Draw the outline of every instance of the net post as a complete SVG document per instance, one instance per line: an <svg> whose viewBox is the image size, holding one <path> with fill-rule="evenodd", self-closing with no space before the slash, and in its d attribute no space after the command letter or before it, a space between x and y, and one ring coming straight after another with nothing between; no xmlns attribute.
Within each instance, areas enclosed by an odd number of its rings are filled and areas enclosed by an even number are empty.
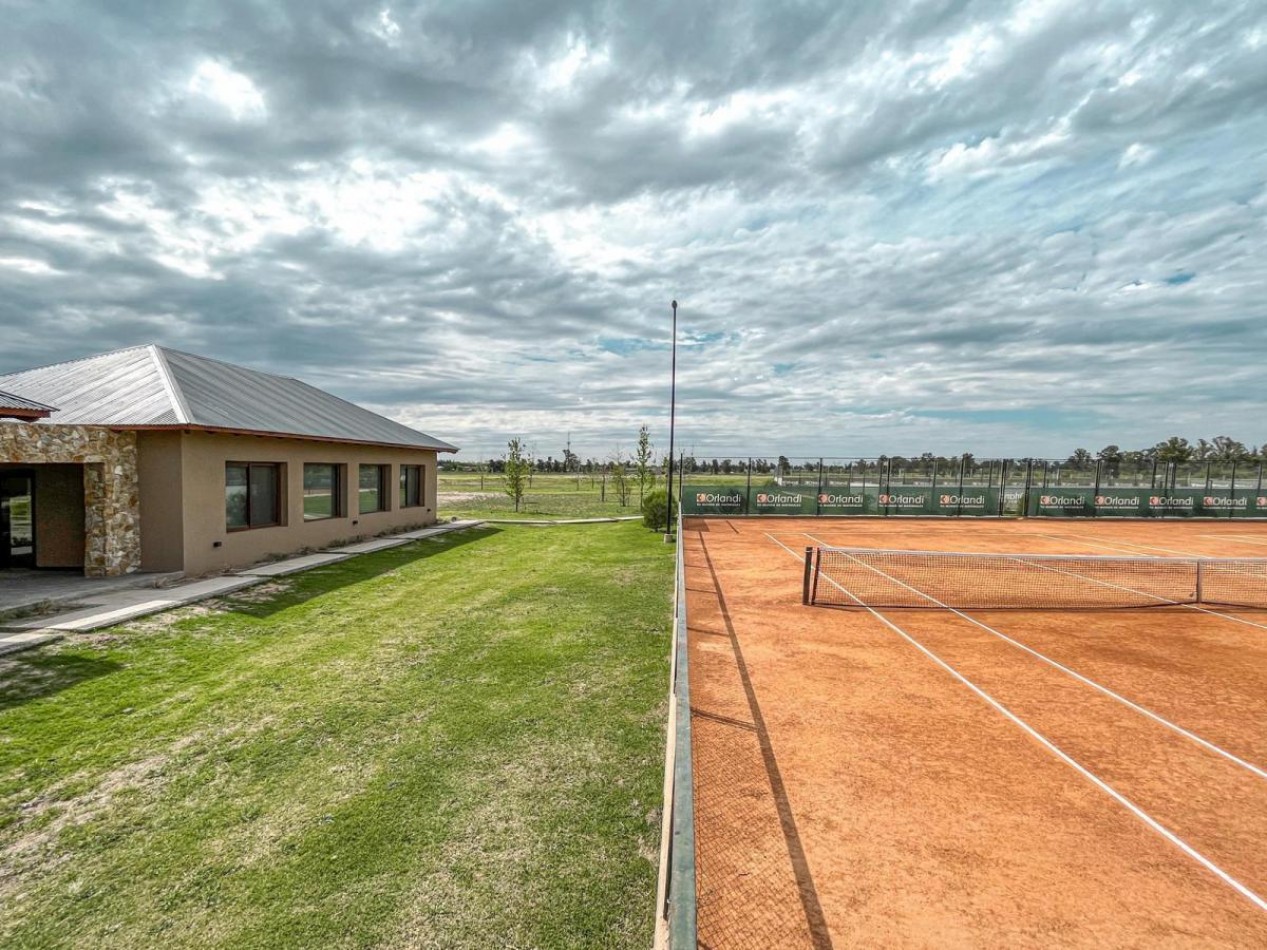
<svg viewBox="0 0 1267 950"><path fill-rule="evenodd" d="M1199 558L1196 563L1196 593L1195 602L1199 604L1204 602L1203 595L1203 567L1204 561Z"/></svg>
<svg viewBox="0 0 1267 950"><path fill-rule="evenodd" d="M811 581L813 570L813 556L814 548L811 546L805 546L802 599L802 605L809 605L811 602Z"/></svg>

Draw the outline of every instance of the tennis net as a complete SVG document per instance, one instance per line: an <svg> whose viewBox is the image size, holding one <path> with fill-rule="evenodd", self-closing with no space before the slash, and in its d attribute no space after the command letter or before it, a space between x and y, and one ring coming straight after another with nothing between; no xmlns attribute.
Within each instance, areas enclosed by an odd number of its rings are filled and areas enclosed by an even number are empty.
<svg viewBox="0 0 1267 950"><path fill-rule="evenodd" d="M1267 558L1233 559L962 553L821 547L807 552L804 598L805 603L846 606L977 609L1102 609L1199 604L1267 609Z"/></svg>

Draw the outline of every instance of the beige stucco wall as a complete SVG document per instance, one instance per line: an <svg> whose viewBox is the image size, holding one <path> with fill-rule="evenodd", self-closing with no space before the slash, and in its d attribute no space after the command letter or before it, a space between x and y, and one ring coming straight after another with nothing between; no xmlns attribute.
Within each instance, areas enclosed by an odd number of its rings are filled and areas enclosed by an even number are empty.
<svg viewBox="0 0 1267 950"><path fill-rule="evenodd" d="M301 440L191 432L180 436L181 524L184 572L194 575L245 566L271 557L434 523L436 519L436 452ZM225 463L230 461L279 463L284 465L283 525L230 532L226 528L225 493ZM303 521L303 463L346 464L344 517L308 522ZM391 465L388 511L365 514L358 513L357 474L359 464ZM423 507L400 509L398 483L400 464L424 465L426 483ZM158 529L147 523L146 532Z"/></svg>
<svg viewBox="0 0 1267 950"><path fill-rule="evenodd" d="M184 527L182 469L183 455L182 440L186 437L179 431L146 431L137 433L140 514L141 520L141 563L143 571L183 571L184 551Z"/></svg>

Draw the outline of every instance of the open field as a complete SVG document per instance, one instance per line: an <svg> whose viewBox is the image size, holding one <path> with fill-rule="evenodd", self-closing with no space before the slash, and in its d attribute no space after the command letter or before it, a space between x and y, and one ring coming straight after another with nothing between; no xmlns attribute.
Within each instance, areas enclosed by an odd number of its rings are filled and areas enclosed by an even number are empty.
<svg viewBox="0 0 1267 950"><path fill-rule="evenodd" d="M710 947L943 946L1267 946L1267 656L1267 611L1191 606L1082 610L962 610L801 606L802 554L808 544L917 550L1163 557L1267 556L1267 524L1222 523L786 519L688 519L683 534L687 567L700 940Z"/></svg>
<svg viewBox="0 0 1267 950"><path fill-rule="evenodd" d="M441 472L438 483L438 508L440 517L521 519L610 517L633 516L640 514L639 492L635 480L630 480L631 488L626 505L621 505L610 478L556 474L534 474L518 514L514 510L513 500L505 494L503 477L495 474L449 473Z"/></svg>
<svg viewBox="0 0 1267 950"><path fill-rule="evenodd" d="M25 947L647 947L651 941L662 775L672 550L636 524L550 529L482 529L422 542L324 567L233 599L201 604L0 662L0 942Z"/></svg>
<svg viewBox="0 0 1267 950"><path fill-rule="evenodd" d="M636 516L640 514L640 496L635 477L630 477L631 488L627 505L621 505L610 476L568 475L553 473L534 473L519 513L514 512L513 501L504 493L504 481L501 475L463 472L440 472L438 484L438 508L441 517L477 518L538 519ZM693 486L728 485L745 476L728 475L695 474L687 476L687 484ZM752 484L758 486L775 484L772 476L753 473ZM655 484L661 488L665 487L664 478L658 478Z"/></svg>

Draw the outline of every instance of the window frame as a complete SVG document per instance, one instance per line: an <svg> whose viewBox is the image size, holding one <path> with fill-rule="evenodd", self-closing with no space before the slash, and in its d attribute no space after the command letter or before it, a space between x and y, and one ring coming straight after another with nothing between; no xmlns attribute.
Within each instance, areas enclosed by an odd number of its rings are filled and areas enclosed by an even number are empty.
<svg viewBox="0 0 1267 950"><path fill-rule="evenodd" d="M400 509L423 508L426 502L425 483L426 467L421 464L401 464L398 482L401 491L400 504ZM415 472L417 476L415 484L416 493L414 501L409 501L408 484L408 476L409 472Z"/></svg>
<svg viewBox="0 0 1267 950"><path fill-rule="evenodd" d="M225 530L232 533L284 526L286 509L285 498L285 462L225 460ZM274 476L274 504L276 520L270 522L257 524L252 524L251 469L271 469ZM230 468L240 468L246 470L245 519L247 524L235 525L229 522L227 499L229 484L228 472Z"/></svg>
<svg viewBox="0 0 1267 950"><path fill-rule="evenodd" d="M342 463L326 462L304 462L302 467L301 488L304 503L301 515L304 524L346 518L346 465ZM332 471L331 502L331 513L312 517L308 514L306 505L307 497L306 476L309 468L328 468Z"/></svg>
<svg viewBox="0 0 1267 950"><path fill-rule="evenodd" d="M357 513L361 516L391 511L391 495L389 487L392 483L391 478L391 465L379 463L359 463L358 467L357 490ZM365 509L362 481L363 472L367 469L378 469L378 508Z"/></svg>

